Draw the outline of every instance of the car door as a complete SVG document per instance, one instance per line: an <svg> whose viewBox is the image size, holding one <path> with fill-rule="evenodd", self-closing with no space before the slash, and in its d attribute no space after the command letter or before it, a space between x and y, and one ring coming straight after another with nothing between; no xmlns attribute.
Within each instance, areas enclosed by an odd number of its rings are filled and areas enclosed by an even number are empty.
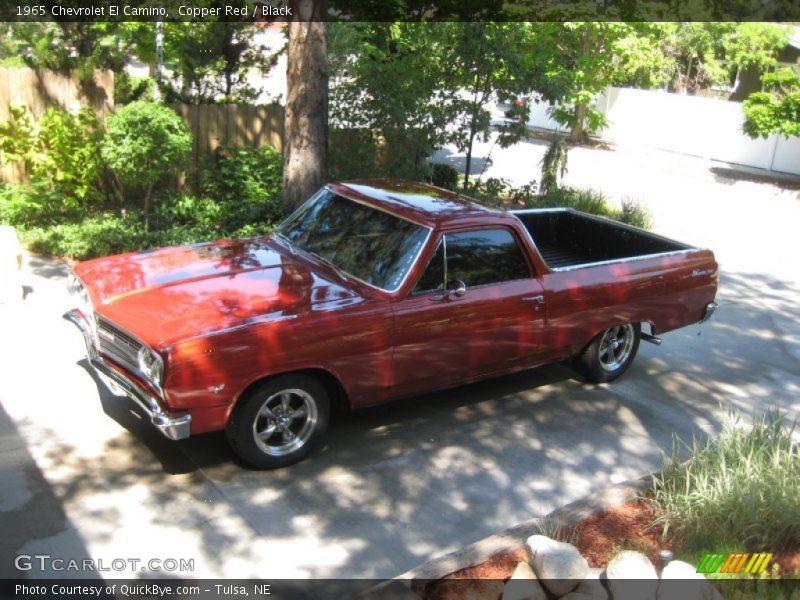
<svg viewBox="0 0 800 600"><path fill-rule="evenodd" d="M525 257L514 232L509 229L496 227L448 233L440 238L437 248L420 278L408 296L394 303L393 358L394 391L396 395L413 394L454 385L492 373L535 362L536 356L540 354L545 313L543 288Z"/></svg>

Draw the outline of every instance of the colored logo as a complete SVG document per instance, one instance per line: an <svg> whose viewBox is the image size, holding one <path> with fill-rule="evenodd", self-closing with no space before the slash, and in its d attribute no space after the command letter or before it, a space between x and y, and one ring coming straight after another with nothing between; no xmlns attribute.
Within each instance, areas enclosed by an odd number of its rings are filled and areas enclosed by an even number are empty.
<svg viewBox="0 0 800 600"><path fill-rule="evenodd" d="M750 574L759 574L764 572L773 557L773 553L730 553L728 554L707 554L699 564L696 572L701 573L721 573L738 574L742 572Z"/></svg>

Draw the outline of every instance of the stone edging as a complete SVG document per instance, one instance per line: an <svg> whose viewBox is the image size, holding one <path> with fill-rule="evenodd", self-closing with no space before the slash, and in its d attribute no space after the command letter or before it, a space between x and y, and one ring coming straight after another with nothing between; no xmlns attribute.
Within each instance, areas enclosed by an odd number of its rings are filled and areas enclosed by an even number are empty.
<svg viewBox="0 0 800 600"><path fill-rule="evenodd" d="M583 519L615 506L632 501L640 497L644 491L651 488L653 476L658 476L658 472L616 484L559 508L545 516L528 520L503 531L485 538L456 551L433 559L371 589L363 598L379 597L382 592L400 593L400 583L409 591L414 584L439 579L457 571L478 565L494 556L512 551L524 545L528 537L542 532L542 526L546 521L549 528L555 527L560 528L571 526Z"/></svg>

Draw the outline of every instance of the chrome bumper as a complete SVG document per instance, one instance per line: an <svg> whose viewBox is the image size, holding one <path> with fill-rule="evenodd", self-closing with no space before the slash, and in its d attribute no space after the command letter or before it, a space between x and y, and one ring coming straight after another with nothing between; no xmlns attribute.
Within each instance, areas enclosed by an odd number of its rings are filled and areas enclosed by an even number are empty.
<svg viewBox="0 0 800 600"><path fill-rule="evenodd" d="M718 307L717 303L712 301L707 304L704 309L703 316L699 322L702 323L710 319Z"/></svg>
<svg viewBox="0 0 800 600"><path fill-rule="evenodd" d="M150 418L152 424L168 439L177 440L188 438L190 434L191 415L187 414L175 418L165 413L154 396L137 383L109 365L104 358L99 355L95 348L91 328L84 315L78 308L64 313L63 318L76 325L83 335L86 347L88 361L104 382L113 392L123 394L135 401Z"/></svg>

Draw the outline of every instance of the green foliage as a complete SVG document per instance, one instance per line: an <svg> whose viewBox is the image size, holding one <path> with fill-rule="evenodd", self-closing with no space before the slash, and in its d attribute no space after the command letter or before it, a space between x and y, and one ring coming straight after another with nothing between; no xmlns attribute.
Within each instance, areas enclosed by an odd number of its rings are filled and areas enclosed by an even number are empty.
<svg viewBox="0 0 800 600"><path fill-rule="evenodd" d="M436 163L431 165L430 183L435 186L454 191L458 185L459 173L455 168L446 164Z"/></svg>
<svg viewBox="0 0 800 600"><path fill-rule="evenodd" d="M47 227L36 227L22 230L22 239L32 251L74 259L85 259L128 251L145 249L160 246L164 240L163 234L143 231L138 215L134 214L123 217L110 213L98 213L78 221L60 224Z"/></svg>
<svg viewBox="0 0 800 600"><path fill-rule="evenodd" d="M776 132L787 137L800 135L800 75L794 69L786 67L762 76L762 83L768 91L753 93L743 104L745 119L743 130L749 137L768 137Z"/></svg>
<svg viewBox="0 0 800 600"><path fill-rule="evenodd" d="M470 197L487 206L498 207L502 206L508 202L509 197L512 193L512 189L507 180L499 178L487 178L486 180L478 179L468 183L467 188L464 193Z"/></svg>
<svg viewBox="0 0 800 600"><path fill-rule="evenodd" d="M601 192L589 189L580 189L568 187L551 188L546 194L540 197L533 203L532 207L539 208L569 207L579 211L611 218L617 218L617 213L608 203L605 197Z"/></svg>
<svg viewBox="0 0 800 600"><path fill-rule="evenodd" d="M545 94L551 89L542 65L533 51L534 28L528 23L456 23L382 22L378 23L332 23L329 28L331 88L330 105L331 123L338 129L357 129L378 133L372 136L378 164L387 169L387 175L419 177L425 170L425 159L436 148L450 141L470 156L474 140L486 138L490 132L490 114L486 106L494 94L509 96L526 94L535 87ZM517 119L501 130L501 144L514 143L524 132L524 119ZM342 159L331 153L331 161L334 166ZM397 150L399 140L405 147ZM380 150L383 141L387 150Z"/></svg>
<svg viewBox="0 0 800 600"><path fill-rule="evenodd" d="M179 173L187 166L191 150L192 138L186 126L174 110L160 104L142 101L138 101L123 107L108 117L106 138L102 148L102 156L125 185L151 186Z"/></svg>
<svg viewBox="0 0 800 600"><path fill-rule="evenodd" d="M275 64L282 49L272 52L266 47L258 43L256 36L260 30L247 21L234 22L205 20L201 21L170 22L164 23L164 60L166 68L160 83L166 101L200 104L218 102L253 102L263 90L251 86L247 79L247 74L255 71L265 75ZM145 62L155 62L155 23L140 23L136 35L136 54Z"/></svg>
<svg viewBox="0 0 800 600"><path fill-rule="evenodd" d="M138 100L145 100L153 98L156 85L155 80L149 77L137 77L129 75L125 69L116 73L114 79L114 101L116 105L124 105L132 103Z"/></svg>
<svg viewBox="0 0 800 600"><path fill-rule="evenodd" d="M791 30L784 25L763 22L703 21L695 22L650 24L661 32L659 45L663 54L671 60L670 87L673 91L695 93L701 89L733 83L738 69L756 68L762 71L777 64L777 52L785 46Z"/></svg>
<svg viewBox="0 0 800 600"><path fill-rule="evenodd" d="M0 49L0 55L9 52L22 58L26 66L38 69L47 69L59 71L72 71L83 85L90 85L96 69L111 69L117 71L122 69L126 63L130 52L126 30L126 24L111 22L63 22L15 22L9 28L5 42Z"/></svg>
<svg viewBox="0 0 800 600"><path fill-rule="evenodd" d="M571 21L562 23L555 22L538 24L541 38L539 46L541 56L552 66L551 77L557 79L563 91L563 97L560 103L551 109L551 116L561 124L570 127L572 141L582 141L588 133L601 129L605 124L604 116L593 106L594 98L608 86L620 79L626 72L626 62L636 63L627 70L634 72L643 70L648 63L642 50L650 47L640 30L630 23L602 21Z"/></svg>
<svg viewBox="0 0 800 600"><path fill-rule="evenodd" d="M121 108L107 119L107 133L102 149L102 156L131 196L132 190L143 190L143 201L145 230L149 228L150 203L153 187L171 177L177 176L188 164L192 143L191 134L175 111L157 103L138 101Z"/></svg>
<svg viewBox="0 0 800 600"><path fill-rule="evenodd" d="M565 138L555 137L551 143L541 161L542 171L540 190L542 194L546 194L550 191L559 187L560 181L567 172L568 148Z"/></svg>
<svg viewBox="0 0 800 600"><path fill-rule="evenodd" d="M363 178L367 172L370 177L392 177L405 179L418 180L428 176L428 168L425 155L419 150L426 144L424 131L413 129L398 129L384 131L352 128L331 130L329 136L329 171L331 180L343 180Z"/></svg>
<svg viewBox="0 0 800 600"><path fill-rule="evenodd" d="M800 537L800 447L793 439L794 425L788 426L779 410L775 409L755 420L751 426L744 426L739 416L733 413L728 416L718 437L704 442L693 440L690 445L679 440L671 456L662 456L662 472L653 482L654 504L660 514L655 522L663 526L665 535L673 531L683 538L686 549L714 546L719 548L729 544L742 544L747 551L775 551L795 545ZM689 460L684 462L681 457L681 449L689 451Z"/></svg>
<svg viewBox="0 0 800 600"><path fill-rule="evenodd" d="M282 156L272 149L222 148L204 163L200 195L182 194L166 196L148 218L149 228L141 226L145 216L141 208L123 208L115 212L94 211L87 215L74 212L63 218L53 218L53 212L41 194L20 186L6 186L0 189L0 220L20 226L23 238L34 251L81 260L115 253L231 237L251 236L268 233L274 224L284 217L281 200Z"/></svg>
<svg viewBox="0 0 800 600"><path fill-rule="evenodd" d="M216 223L223 231L234 231L250 223L279 221L284 215L284 206L281 199L282 179L282 155L269 146L258 149L247 147L228 148L222 147L216 150L213 156L206 160L202 168L201 194L206 200L205 205L210 217L209 223ZM195 215L195 209L190 207L185 213L190 216Z"/></svg>
<svg viewBox="0 0 800 600"><path fill-rule="evenodd" d="M615 218L625 223L639 228L648 230L652 228L652 216L649 210L638 202L626 199L622 201L621 208L618 212Z"/></svg>
<svg viewBox="0 0 800 600"><path fill-rule="evenodd" d="M53 193L48 193L44 190L33 191L30 186L11 184L2 184L0 188L0 223L23 227L48 224L57 221L63 214L63 205L58 195Z"/></svg>
<svg viewBox="0 0 800 600"><path fill-rule="evenodd" d="M64 206L72 208L103 198L102 186L103 166L100 150L103 137L102 126L91 109L82 109L76 113L57 108L50 108L36 124L25 108L11 105L10 109L11 117L9 121L0 124L0 147L5 161L22 163L30 179L30 186L45 193L51 192L60 195Z"/></svg>

